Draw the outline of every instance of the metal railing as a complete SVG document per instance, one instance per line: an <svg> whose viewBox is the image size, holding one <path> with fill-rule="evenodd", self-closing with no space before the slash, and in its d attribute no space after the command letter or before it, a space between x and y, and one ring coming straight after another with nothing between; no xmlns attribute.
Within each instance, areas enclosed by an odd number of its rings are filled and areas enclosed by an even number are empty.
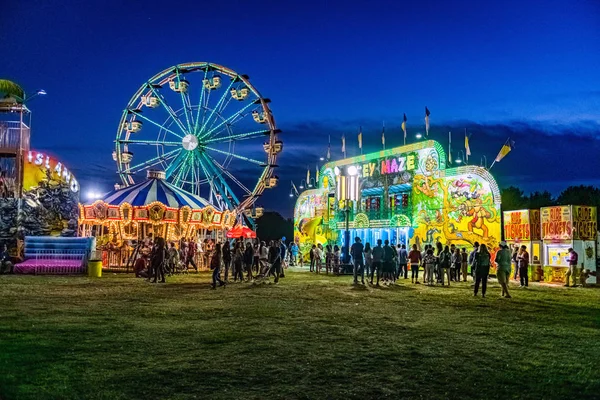
<svg viewBox="0 0 600 400"><path fill-rule="evenodd" d="M29 150L29 143L30 131L26 124L17 121L0 121L0 152L8 152L17 153L20 149L25 150Z"/></svg>

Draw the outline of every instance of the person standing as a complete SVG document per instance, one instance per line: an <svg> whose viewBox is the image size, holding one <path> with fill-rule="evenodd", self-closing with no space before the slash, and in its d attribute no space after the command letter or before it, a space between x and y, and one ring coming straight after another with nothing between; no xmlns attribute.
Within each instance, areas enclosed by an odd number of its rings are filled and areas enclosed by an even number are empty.
<svg viewBox="0 0 600 400"><path fill-rule="evenodd" d="M475 241L473 251L469 254L468 263L471 269L471 273L473 280L474 283L476 279L476 263L477 259L476 256L479 249L479 243Z"/></svg>
<svg viewBox="0 0 600 400"><path fill-rule="evenodd" d="M518 259L517 259L519 251L519 246L517 245L515 245L512 254L512 262L514 266L514 275L513 279L516 280L518 276L519 267L518 266Z"/></svg>
<svg viewBox="0 0 600 400"><path fill-rule="evenodd" d="M476 268L475 272L476 280L474 288L474 296L477 296L479 290L480 284L482 291L482 297L485 297L490 266L490 260L491 256L485 244L481 244L475 256L476 258Z"/></svg>
<svg viewBox="0 0 600 400"><path fill-rule="evenodd" d="M156 237L155 241L155 245L152 252L151 258L151 262L152 268L154 272L154 278L153 282L156 283L159 277L161 283L165 283L164 266L166 258L165 241L162 237Z"/></svg>
<svg viewBox="0 0 600 400"><path fill-rule="evenodd" d="M316 255L317 249L316 245L313 244L310 250L309 256L310 258L310 272L315 272L316 262Z"/></svg>
<svg viewBox="0 0 600 400"><path fill-rule="evenodd" d="M350 251L354 265L353 274L354 279L353 283L356 284L358 283L358 276L359 270L361 275L361 282L364 286L364 261L363 257L364 247L359 237L355 237L355 243L351 245Z"/></svg>
<svg viewBox="0 0 600 400"><path fill-rule="evenodd" d="M425 244L425 245L422 252L421 250L421 265L423 268L423 278L424 282L422 283L426 284L427 282L428 277L427 276L427 270L423 262L424 259L426 254L427 254L427 250L431 248L433 251L433 249L432 245L428 244ZM417 271L418 273L418 268Z"/></svg>
<svg viewBox="0 0 600 400"><path fill-rule="evenodd" d="M383 277L386 283L391 283L395 281L395 264L396 252L389 244L389 240L386 239L384 242L384 246L383 248L384 252L383 269L383 273L384 271Z"/></svg>
<svg viewBox="0 0 600 400"><path fill-rule="evenodd" d="M519 269L519 275L521 287L528 287L528 276L529 258L529 254L525 245L522 245L518 254L517 258Z"/></svg>
<svg viewBox="0 0 600 400"><path fill-rule="evenodd" d="M243 246L242 242L236 242L235 245L233 257L233 269L234 281L240 280L238 281L243 282L243 261L244 257Z"/></svg>
<svg viewBox="0 0 600 400"><path fill-rule="evenodd" d="M2 251L0 254L0 274L4 273L5 269L8 269L8 273L13 274L14 272L14 265L11 261L11 260L10 256L8 252L8 248L6 244L5 243L2 247Z"/></svg>
<svg viewBox="0 0 600 400"><path fill-rule="evenodd" d="M408 276L408 253L406 249L406 244L401 244L403 245L398 245L398 266L399 264L397 279L398 279L403 275L406 280Z"/></svg>
<svg viewBox="0 0 600 400"><path fill-rule="evenodd" d="M290 246L291 256L291 265L294 266L297 264L298 260L299 247L297 243L296 242L292 242Z"/></svg>
<svg viewBox="0 0 600 400"><path fill-rule="evenodd" d="M328 274L332 266L333 254L333 250L331 245L327 244L325 247L325 262L326 274Z"/></svg>
<svg viewBox="0 0 600 400"><path fill-rule="evenodd" d="M229 270L231 266L232 258L231 249L229 241L226 240L223 244L222 247L222 257L224 273L224 281L228 283Z"/></svg>
<svg viewBox="0 0 600 400"><path fill-rule="evenodd" d="M412 249L408 255L408 259L410 263L411 271L411 282L414 284L418 284L420 283L418 279L419 268L422 258L421 252L419 252L417 248L417 244L413 244Z"/></svg>
<svg viewBox="0 0 600 400"><path fill-rule="evenodd" d="M169 274L173 274L176 272L178 264L179 264L179 254L174 242L171 242L170 245L167 255L168 257L168 270Z"/></svg>
<svg viewBox="0 0 600 400"><path fill-rule="evenodd" d="M442 286L444 286L445 277L447 277L448 286L450 286L450 278L451 258L452 256L450 252L449 246L446 245L443 250L439 257L439 270L440 278Z"/></svg>
<svg viewBox="0 0 600 400"><path fill-rule="evenodd" d="M502 289L501 296L507 298L511 298L508 288L508 283L510 279L511 273L511 267L512 255L510 250L505 241L499 243L501 249L496 253L495 262L497 265L497 278L500 285Z"/></svg>
<svg viewBox="0 0 600 400"><path fill-rule="evenodd" d="M280 256L281 262L280 273L279 277L284 279L285 275L285 270L287 267L287 263L285 259L287 252L287 247L285 244L285 237L284 237L277 242L280 250Z"/></svg>
<svg viewBox="0 0 600 400"><path fill-rule="evenodd" d="M217 281L219 284L219 286L225 286L225 282L220 278L220 272L222 257L222 253L221 244L217 243L214 249L210 263L210 267L213 271L212 278L212 283L211 288L216 289Z"/></svg>
<svg viewBox="0 0 600 400"><path fill-rule="evenodd" d="M335 274L339 274L340 272L340 263L341 251L339 246L335 245L333 249L333 273Z"/></svg>
<svg viewBox="0 0 600 400"><path fill-rule="evenodd" d="M566 282L565 287L569 287L570 276L571 277L573 277L573 287L576 286L577 269L578 261L578 254L574 251L573 247L568 249L569 256L568 260L569 266L568 272L566 274Z"/></svg>
<svg viewBox="0 0 600 400"><path fill-rule="evenodd" d="M426 251L425 256L422 261L426 272L427 280L426 284L431 286L434 285L434 269L437 262L437 257L435 257L433 248L430 246ZM418 279L417 282L418 284Z"/></svg>
<svg viewBox="0 0 600 400"><path fill-rule="evenodd" d="M323 246L319 243L316 248L315 254L315 258L316 268L317 274L320 273L322 267L322 263L324 255Z"/></svg>
<svg viewBox="0 0 600 400"><path fill-rule="evenodd" d="M259 271L259 275L263 275L266 277L268 273L269 269L268 260L268 254L269 250L267 246L266 245L265 241L261 241L259 249L259 265L260 263Z"/></svg>
<svg viewBox="0 0 600 400"><path fill-rule="evenodd" d="M451 253L451 261L452 277L455 282L460 282L461 280L461 269L462 259L461 255L460 250L459 248L455 248L454 250L455 251Z"/></svg>
<svg viewBox="0 0 600 400"><path fill-rule="evenodd" d="M372 250L370 245L371 244L367 242L365 245L364 252L363 251L364 256L365 266L367 278L370 276L370 271L372 270L373 266L373 261Z"/></svg>
<svg viewBox="0 0 600 400"><path fill-rule="evenodd" d="M371 271L371 277L370 282L372 286L375 270L377 271L377 286L379 286L379 282L382 271L382 264L384 255L384 251L382 245L382 240L378 238L377 242L377 246L373 248L372 252L373 260L373 265Z"/></svg>
<svg viewBox="0 0 600 400"><path fill-rule="evenodd" d="M250 281L252 280L252 272L254 257L254 250L250 242L246 242L246 247L244 253L244 266L246 270L247 274L247 280Z"/></svg>
<svg viewBox="0 0 600 400"><path fill-rule="evenodd" d="M463 248L461 254L461 269L463 280L463 282L467 282L468 262L468 255L466 251L466 248Z"/></svg>

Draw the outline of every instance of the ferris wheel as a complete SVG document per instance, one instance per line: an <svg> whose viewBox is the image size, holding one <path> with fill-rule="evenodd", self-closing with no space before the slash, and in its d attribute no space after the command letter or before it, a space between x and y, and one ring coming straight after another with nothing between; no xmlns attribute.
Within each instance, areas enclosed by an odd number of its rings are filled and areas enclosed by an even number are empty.
<svg viewBox="0 0 600 400"><path fill-rule="evenodd" d="M146 178L146 171L156 169L163 169L167 180L183 189L205 198L218 208L240 211L249 210L265 189L276 186L278 179L274 174L277 156L283 150L283 144L277 137L278 132L267 99L263 98L246 76L220 65L204 62L193 62L173 66L153 76L138 89L124 109L117 132L113 157L117 164L118 173L124 185L131 185Z"/></svg>

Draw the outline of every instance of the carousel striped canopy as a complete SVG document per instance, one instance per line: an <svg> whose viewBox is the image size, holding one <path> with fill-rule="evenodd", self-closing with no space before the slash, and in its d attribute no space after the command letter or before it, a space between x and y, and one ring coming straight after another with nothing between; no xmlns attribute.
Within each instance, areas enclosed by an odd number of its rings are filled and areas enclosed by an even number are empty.
<svg viewBox="0 0 600 400"><path fill-rule="evenodd" d="M115 205L120 205L124 203L128 203L133 206L145 206L157 201L160 202L166 206L179 209L184 206L188 206L193 209L200 209L212 204L210 204L207 200L183 190L170 183L159 178L150 177L149 179L140 183L113 191L104 196L101 200L108 204Z"/></svg>

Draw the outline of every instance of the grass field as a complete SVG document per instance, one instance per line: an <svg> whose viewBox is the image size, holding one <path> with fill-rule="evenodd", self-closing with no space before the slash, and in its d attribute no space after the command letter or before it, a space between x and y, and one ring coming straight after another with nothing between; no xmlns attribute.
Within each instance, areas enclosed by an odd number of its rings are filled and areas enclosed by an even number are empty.
<svg viewBox="0 0 600 400"><path fill-rule="evenodd" d="M208 273L171 278L166 285L153 285L126 275L106 275L102 278L0 276L0 396L3 400L24 399L357 399L387 398L394 399L586 399L600 399L600 290L532 286L527 290L514 289L512 300L499 299L499 285L490 285L487 299L473 297L468 282L447 288L416 286L401 281L396 287L352 287L350 277L317 276L304 272L291 272L278 284L235 284L211 292Z"/></svg>

